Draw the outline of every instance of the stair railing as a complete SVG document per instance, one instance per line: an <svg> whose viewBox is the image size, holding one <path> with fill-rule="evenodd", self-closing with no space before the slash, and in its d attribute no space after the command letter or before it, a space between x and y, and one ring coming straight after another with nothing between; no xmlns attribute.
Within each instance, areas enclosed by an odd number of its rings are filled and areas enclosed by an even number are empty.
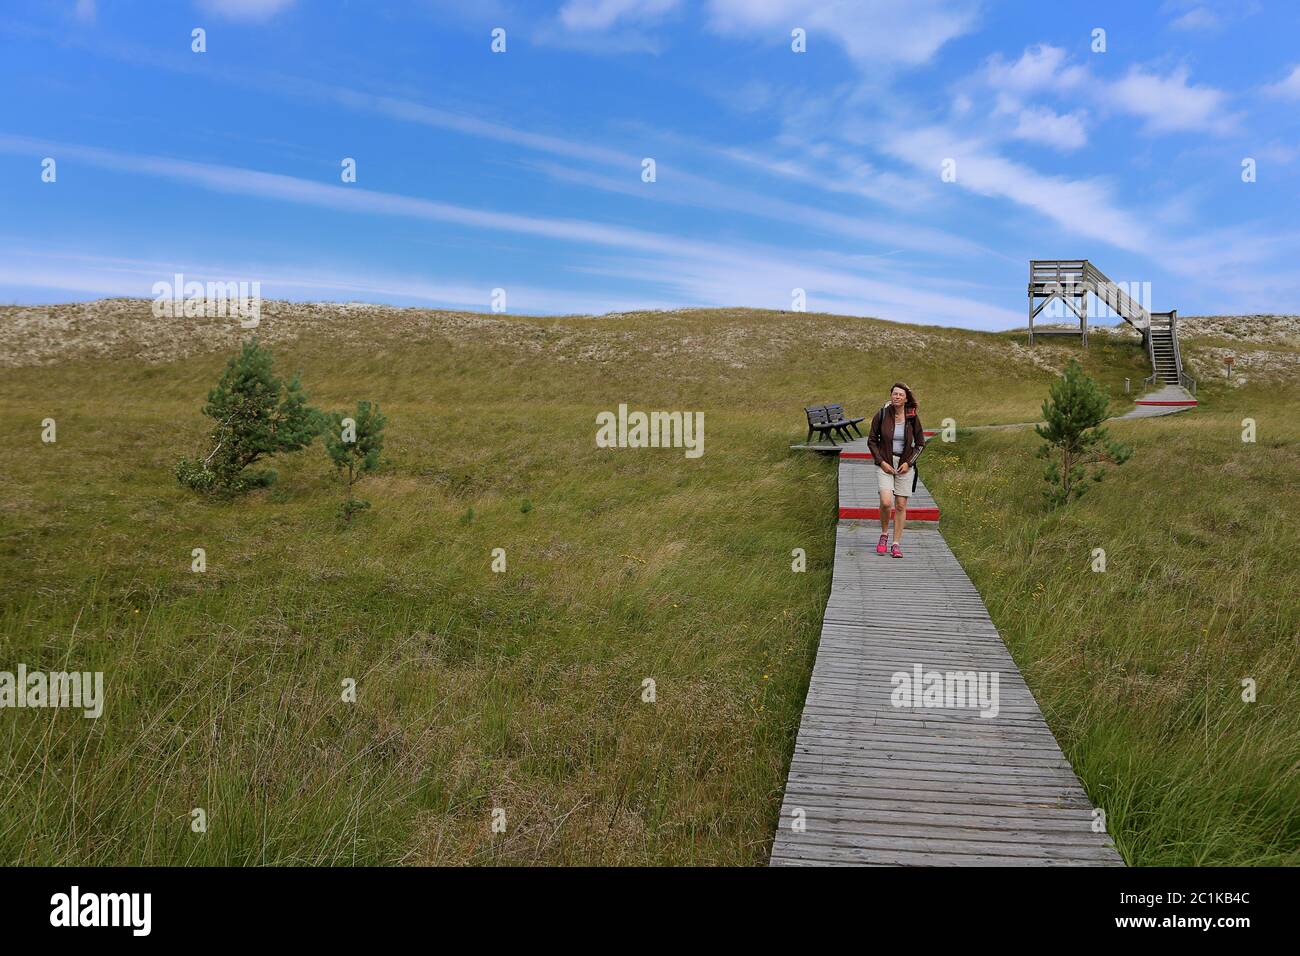
<svg viewBox="0 0 1300 956"><path fill-rule="evenodd" d="M1150 315L1148 310L1135 301L1115 283L1085 259L1085 277L1087 282L1092 285L1093 291L1097 298L1132 325L1140 330L1144 330L1150 326Z"/></svg>
<svg viewBox="0 0 1300 956"><path fill-rule="evenodd" d="M1188 389L1192 395L1196 395L1196 382L1184 371L1176 325L1176 309L1170 313L1169 329L1179 384Z"/></svg>

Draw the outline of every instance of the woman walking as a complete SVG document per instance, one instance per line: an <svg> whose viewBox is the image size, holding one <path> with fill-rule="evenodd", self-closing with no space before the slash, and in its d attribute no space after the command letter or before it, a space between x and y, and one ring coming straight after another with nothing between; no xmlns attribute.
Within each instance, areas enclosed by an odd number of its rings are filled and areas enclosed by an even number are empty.
<svg viewBox="0 0 1300 956"><path fill-rule="evenodd" d="M901 541L904 531L907 502L912 490L916 460L925 446L924 433L918 413L918 405L912 392L904 383L895 383L891 390L890 399L873 417L868 435L868 445L877 468L880 503L881 534L876 549L877 554L889 553L895 558L902 558ZM892 547L888 547L890 506L894 506L894 535Z"/></svg>

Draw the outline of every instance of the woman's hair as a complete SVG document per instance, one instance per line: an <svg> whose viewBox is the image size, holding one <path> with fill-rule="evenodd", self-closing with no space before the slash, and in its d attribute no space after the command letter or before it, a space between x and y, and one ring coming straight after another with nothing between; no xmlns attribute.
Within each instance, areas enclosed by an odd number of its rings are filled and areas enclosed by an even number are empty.
<svg viewBox="0 0 1300 956"><path fill-rule="evenodd" d="M891 388L891 396L894 389L901 389L906 393L906 397L904 405L905 415L915 415L918 409L918 403L911 389L905 384L901 382L896 382Z"/></svg>

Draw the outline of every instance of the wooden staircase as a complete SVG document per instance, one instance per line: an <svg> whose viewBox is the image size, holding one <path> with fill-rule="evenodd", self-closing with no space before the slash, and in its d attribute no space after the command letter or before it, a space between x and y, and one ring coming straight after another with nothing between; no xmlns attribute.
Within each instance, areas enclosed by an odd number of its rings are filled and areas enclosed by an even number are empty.
<svg viewBox="0 0 1300 956"><path fill-rule="evenodd" d="M1186 372L1182 362L1177 334L1176 311L1151 314L1151 323L1146 337L1153 374L1144 381L1148 384L1158 383L1181 386L1195 395L1196 383Z"/></svg>
<svg viewBox="0 0 1300 956"><path fill-rule="evenodd" d="M1168 384L1179 384L1179 363L1175 353L1175 341L1172 323L1161 324L1153 320L1150 330L1150 352L1155 380Z"/></svg>
<svg viewBox="0 0 1300 956"><path fill-rule="evenodd" d="M1036 335L1078 335L1086 348L1088 339L1087 320L1087 298L1090 293L1141 333L1153 370L1144 383L1159 383L1182 386L1195 394L1195 381L1186 373L1181 358L1177 334L1176 311L1152 313L1129 295L1126 291L1087 260L1031 260L1028 286L1029 306L1029 344L1033 345ZM1059 298L1079 319L1079 329L1034 329L1034 319L1048 303Z"/></svg>

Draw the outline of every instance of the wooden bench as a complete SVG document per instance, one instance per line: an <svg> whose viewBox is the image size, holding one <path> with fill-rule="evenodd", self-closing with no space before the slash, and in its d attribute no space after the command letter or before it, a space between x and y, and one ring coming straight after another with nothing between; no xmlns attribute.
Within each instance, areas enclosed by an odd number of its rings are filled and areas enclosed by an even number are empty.
<svg viewBox="0 0 1300 956"><path fill-rule="evenodd" d="M832 423L838 422L850 427L857 432L858 437L863 437L862 433L858 425L866 419L861 417L851 418L845 415L842 404L826 404L826 410L829 418ZM847 435L847 429L844 430Z"/></svg>
<svg viewBox="0 0 1300 956"><path fill-rule="evenodd" d="M811 442L815 431L820 438L828 438L832 444L836 444L833 433L837 430L837 426L831 424L824 405L805 407L808 427L808 433L806 441Z"/></svg>
<svg viewBox="0 0 1300 956"><path fill-rule="evenodd" d="M808 426L807 441L811 442L814 432L830 440L831 444L836 444L834 436L837 432L846 441L853 441L853 434L848 430L851 428L857 431L859 437L863 436L857 425L865 419L861 418L849 418L844 415L842 404L831 404L805 407Z"/></svg>

